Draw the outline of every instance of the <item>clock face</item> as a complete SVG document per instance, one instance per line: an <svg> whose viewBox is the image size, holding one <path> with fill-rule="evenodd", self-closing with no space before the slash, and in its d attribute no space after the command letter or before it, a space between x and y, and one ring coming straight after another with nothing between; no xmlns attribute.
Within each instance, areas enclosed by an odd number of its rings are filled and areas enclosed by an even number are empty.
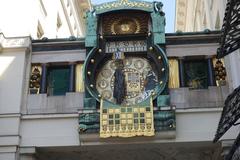
<svg viewBox="0 0 240 160"><path fill-rule="evenodd" d="M156 87L158 82L157 76L153 70L148 60L144 58L136 57L127 57L123 60L124 62L124 66L123 70L125 81L125 96L123 101L123 105L132 105L140 103L147 99L151 94ZM114 82L114 73L116 69L116 65L114 60L109 60L102 68L99 73L98 72L96 86L97 90L101 95L103 99L108 100L114 103L116 103L116 101L114 97L113 98Z"/></svg>

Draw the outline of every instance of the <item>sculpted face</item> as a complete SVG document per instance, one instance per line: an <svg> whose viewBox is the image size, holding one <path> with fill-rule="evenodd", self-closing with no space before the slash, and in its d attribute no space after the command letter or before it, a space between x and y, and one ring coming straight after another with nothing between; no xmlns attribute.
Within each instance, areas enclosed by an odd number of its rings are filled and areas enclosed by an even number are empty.
<svg viewBox="0 0 240 160"><path fill-rule="evenodd" d="M129 24L122 24L121 26L121 30L124 32L128 32L130 29L130 28Z"/></svg>

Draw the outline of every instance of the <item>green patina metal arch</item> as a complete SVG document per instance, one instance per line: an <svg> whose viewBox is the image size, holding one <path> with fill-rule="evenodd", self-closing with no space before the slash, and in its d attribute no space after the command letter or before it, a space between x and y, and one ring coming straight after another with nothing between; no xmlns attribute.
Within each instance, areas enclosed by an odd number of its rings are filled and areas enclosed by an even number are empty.
<svg viewBox="0 0 240 160"><path fill-rule="evenodd" d="M139 10L149 12L153 12L153 3L149 2L134 0L119 0L117 1L116 1L105 3L98 5L94 6L95 11L96 9L96 14L101 14L113 11L122 10Z"/></svg>
<svg viewBox="0 0 240 160"><path fill-rule="evenodd" d="M86 37L85 41L86 47L96 47L97 45L97 33L98 23L97 23L99 15L110 12L124 10L136 10L148 12L151 16L152 22L152 28L153 38L154 44L165 44L165 14L162 10L163 4L160 2L149 2L134 0L119 0L114 2L102 3L104 4L94 6L92 10L87 12L86 15L86 23L87 21L86 30Z"/></svg>

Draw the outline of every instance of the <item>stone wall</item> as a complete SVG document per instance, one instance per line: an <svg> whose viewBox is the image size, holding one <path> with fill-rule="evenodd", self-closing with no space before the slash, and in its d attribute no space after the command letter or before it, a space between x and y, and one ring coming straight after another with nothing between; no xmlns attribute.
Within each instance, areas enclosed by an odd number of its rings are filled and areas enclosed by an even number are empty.
<svg viewBox="0 0 240 160"><path fill-rule="evenodd" d="M79 109L83 109L83 99L84 93L76 92L70 92L63 96L47 96L47 94L36 94L28 95L27 108L27 109L25 112L25 113L30 114L34 114L53 113L69 113L78 112Z"/></svg>

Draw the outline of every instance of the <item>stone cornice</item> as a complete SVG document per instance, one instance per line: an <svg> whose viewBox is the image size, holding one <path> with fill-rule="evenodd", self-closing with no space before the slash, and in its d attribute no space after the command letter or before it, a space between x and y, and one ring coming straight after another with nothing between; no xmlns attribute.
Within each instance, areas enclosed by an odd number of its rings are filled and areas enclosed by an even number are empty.
<svg viewBox="0 0 240 160"><path fill-rule="evenodd" d="M28 37L5 37L3 33L0 33L0 52L1 50L1 49L6 48L10 49L11 48L29 48L31 44L31 38L27 36Z"/></svg>

